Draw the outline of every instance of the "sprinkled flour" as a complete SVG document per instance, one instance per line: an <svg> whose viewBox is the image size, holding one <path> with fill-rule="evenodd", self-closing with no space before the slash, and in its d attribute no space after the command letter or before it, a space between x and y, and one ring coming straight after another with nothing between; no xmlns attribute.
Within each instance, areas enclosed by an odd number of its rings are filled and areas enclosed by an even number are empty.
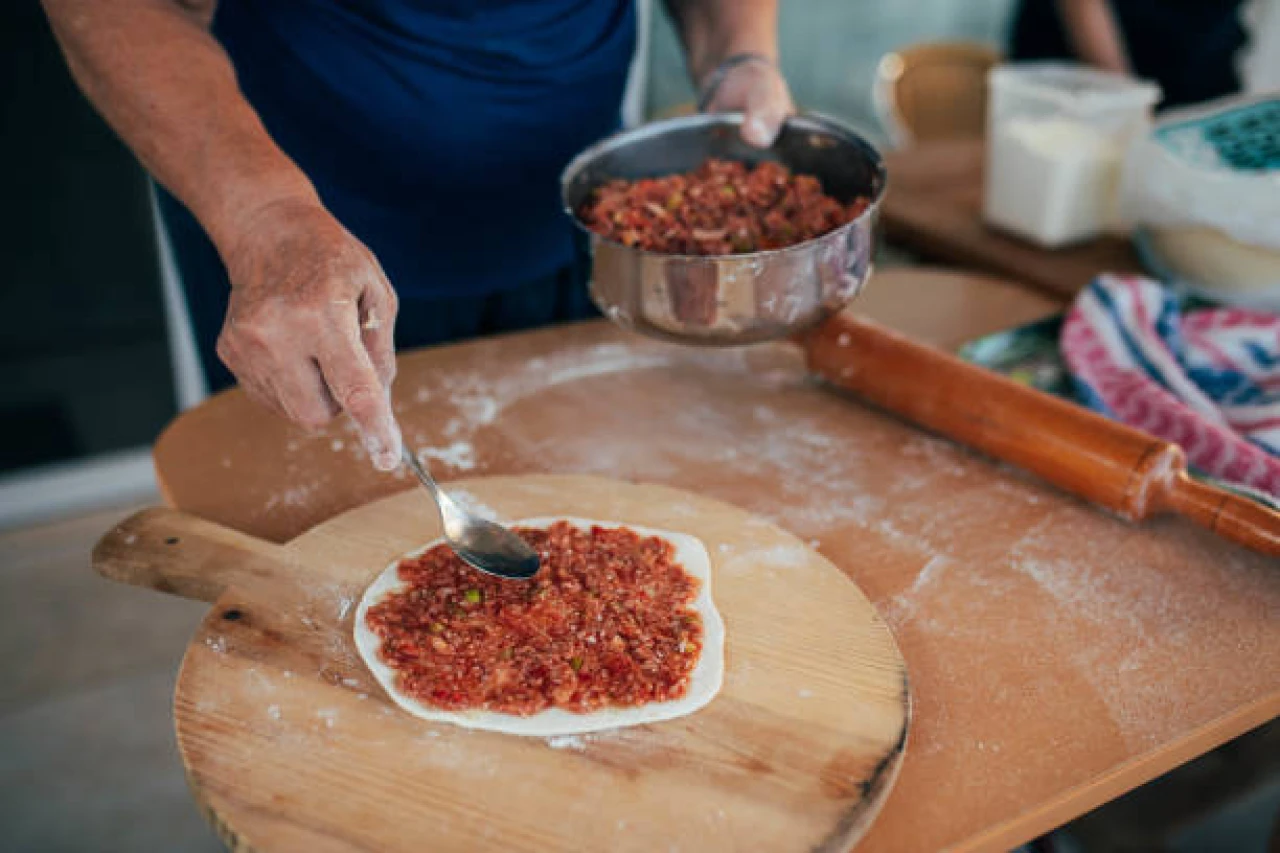
<svg viewBox="0 0 1280 853"><path fill-rule="evenodd" d="M425 465L430 460L437 461L459 470L472 470L476 464L475 451L474 447L470 441L458 440L446 446L440 447L427 447L419 448L417 452L420 461Z"/></svg>
<svg viewBox="0 0 1280 853"><path fill-rule="evenodd" d="M570 735L547 738L547 745L553 749L564 750L581 751L585 749L585 744L581 736Z"/></svg>
<svg viewBox="0 0 1280 853"><path fill-rule="evenodd" d="M449 496L462 508L472 514L488 520L495 521L500 520L499 515L496 510L484 503L472 493L464 489L452 488L448 491Z"/></svg>

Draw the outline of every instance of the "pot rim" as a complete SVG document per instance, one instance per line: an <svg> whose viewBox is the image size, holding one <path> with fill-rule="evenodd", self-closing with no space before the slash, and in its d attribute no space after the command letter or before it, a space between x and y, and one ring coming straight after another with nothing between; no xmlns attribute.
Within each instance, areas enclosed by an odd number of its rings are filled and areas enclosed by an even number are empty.
<svg viewBox="0 0 1280 853"><path fill-rule="evenodd" d="M715 255L668 253L631 246L602 236L585 225L568 201L568 192L573 180L601 156L640 141L645 141L675 130L704 127L740 127L744 118L741 113L702 114L677 117L649 123L613 134L593 144L572 159L561 173L561 206L577 229L593 241L643 257L692 263L720 264L742 261L747 262L806 251L832 238L843 235L865 220L876 216L886 193L888 176L882 155L870 142L842 122L817 112L805 112L788 117L786 123L806 132L824 134L861 149L873 168L874 176L871 201L863 212L848 222L828 232L782 248Z"/></svg>

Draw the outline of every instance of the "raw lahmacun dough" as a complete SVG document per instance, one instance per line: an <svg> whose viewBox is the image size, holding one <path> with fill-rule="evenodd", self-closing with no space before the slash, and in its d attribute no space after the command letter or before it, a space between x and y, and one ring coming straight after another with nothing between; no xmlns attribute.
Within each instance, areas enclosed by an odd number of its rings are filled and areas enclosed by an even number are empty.
<svg viewBox="0 0 1280 853"><path fill-rule="evenodd" d="M710 558L701 540L687 534L622 523L567 517L540 517L511 522L508 526L545 529L557 522L566 522L584 530L596 527L631 530L642 537L658 537L669 541L675 548L674 561L699 582L699 591L691 606L703 622L703 647L691 675L687 693L680 699L628 708L605 708L582 714L551 708L526 717L476 709L462 712L440 710L402 693L396 685L396 672L380 658L381 639L367 626L367 611L387 596L401 591L406 585L397 575L401 560L419 556L444 542L441 538L390 563L366 590L355 613L354 640L362 659L389 696L402 709L425 720L448 723L467 728L538 737L567 736L665 721L691 714L708 704L721 689L724 673L724 624L712 600Z"/></svg>

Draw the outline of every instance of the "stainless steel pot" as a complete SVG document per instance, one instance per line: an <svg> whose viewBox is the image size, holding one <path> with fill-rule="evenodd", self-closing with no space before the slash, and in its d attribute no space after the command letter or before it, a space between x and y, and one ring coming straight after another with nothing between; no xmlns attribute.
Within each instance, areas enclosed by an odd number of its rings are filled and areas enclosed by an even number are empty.
<svg viewBox="0 0 1280 853"><path fill-rule="evenodd" d="M591 296L600 309L617 324L651 336L688 344L733 345L779 339L816 325L853 300L869 278L879 208L886 185L885 169L879 153L858 134L823 116L807 115L789 119L775 145L765 152L751 147L740 140L741 114L688 116L654 123L605 139L574 158L561 177L562 202L588 244L592 260ZM796 172L819 177L826 192L845 202L860 194L872 199L869 208L857 219L829 233L785 249L721 256L673 255L642 250L600 237L584 226L576 214L596 187L611 179L635 179L691 171L709 157L754 163L776 159Z"/></svg>

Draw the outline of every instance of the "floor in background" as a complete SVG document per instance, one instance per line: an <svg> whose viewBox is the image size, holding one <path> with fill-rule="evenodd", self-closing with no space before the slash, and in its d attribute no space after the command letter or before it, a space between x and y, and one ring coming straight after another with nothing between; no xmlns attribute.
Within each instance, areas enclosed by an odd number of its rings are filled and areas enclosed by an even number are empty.
<svg viewBox="0 0 1280 853"><path fill-rule="evenodd" d="M9 853L103 853L143 851L210 853L223 849L192 803L174 743L170 708L174 679L183 650L207 606L104 581L91 572L87 556L98 537L129 510L119 509L0 535L0 793L0 849ZM1054 851L1113 853L1264 853L1280 806L1280 724L1272 723L1078 820L1057 836Z"/></svg>
<svg viewBox="0 0 1280 853"><path fill-rule="evenodd" d="M174 679L183 650L207 606L114 584L93 575L87 559L94 541L127 511L117 510L0 535L0 754L0 849L17 853L105 853L145 851L212 853L223 849L190 798L174 743L170 709Z"/></svg>
<svg viewBox="0 0 1280 853"><path fill-rule="evenodd" d="M176 411L171 366L147 183L138 163L75 87L38 1L17 0L0 4L0 137L0 254L5 261L0 300L0 376L0 416L6 441L0 442L0 473L149 444Z"/></svg>

